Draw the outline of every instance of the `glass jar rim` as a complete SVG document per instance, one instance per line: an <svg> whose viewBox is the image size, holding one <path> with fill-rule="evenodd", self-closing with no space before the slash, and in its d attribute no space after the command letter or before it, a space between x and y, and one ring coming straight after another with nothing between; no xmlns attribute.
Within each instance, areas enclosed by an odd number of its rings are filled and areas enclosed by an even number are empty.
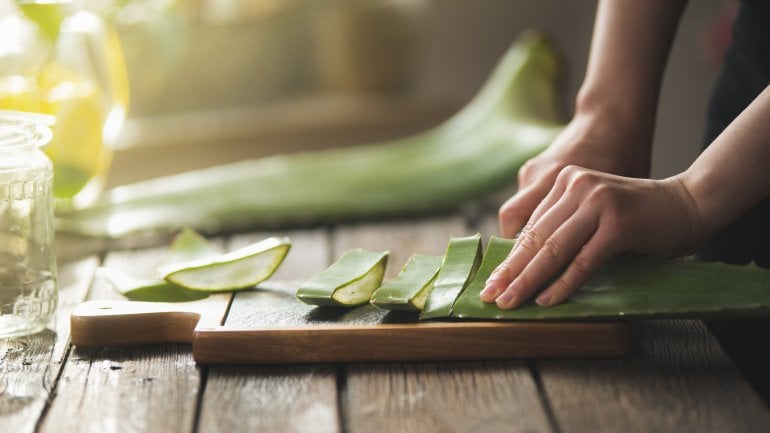
<svg viewBox="0 0 770 433"><path fill-rule="evenodd" d="M50 127L55 123L56 119L54 116L43 114L27 112L4 110L0 110L0 151L8 151L17 150L27 147L42 147L49 143L52 137L52 132Z"/></svg>

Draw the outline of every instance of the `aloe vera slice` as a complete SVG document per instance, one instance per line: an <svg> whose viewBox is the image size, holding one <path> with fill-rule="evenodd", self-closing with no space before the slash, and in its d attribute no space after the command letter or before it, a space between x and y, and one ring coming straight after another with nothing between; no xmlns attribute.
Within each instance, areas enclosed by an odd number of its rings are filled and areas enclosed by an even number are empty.
<svg viewBox="0 0 770 433"><path fill-rule="evenodd" d="M210 294L205 291L187 289L158 278L152 279L141 279L132 277L122 272L111 268L103 267L98 270L98 277L108 282L113 289L130 300L134 301L157 302L187 302L207 298Z"/></svg>
<svg viewBox="0 0 770 433"><path fill-rule="evenodd" d="M337 306L352 307L368 303L374 291L381 285L388 259L389 252L372 252L358 249L348 251L329 267L306 282L297 290L296 297L301 301L308 304L323 306Z"/></svg>
<svg viewBox="0 0 770 433"><path fill-rule="evenodd" d="M220 256L189 261L174 264L158 269L166 281L189 289L213 292L238 290L253 287L271 276L281 264L291 247L291 241L287 238L272 237Z"/></svg>
<svg viewBox="0 0 770 433"><path fill-rule="evenodd" d="M432 289L443 260L443 256L429 256L414 254L409 259L404 267L396 277L375 291L371 298L370 302L378 308L392 310L421 311Z"/></svg>
<svg viewBox="0 0 770 433"><path fill-rule="evenodd" d="M107 192L94 205L58 216L57 229L88 235L116 237L139 231L163 231L186 225L203 230L215 221L220 228L229 230L260 226L272 226L388 215L399 216L453 209L510 185L523 163L546 148L562 128L557 81L560 69L556 52L541 33L526 32L511 46L476 97L464 108L441 125L420 134L390 141L347 148L282 155L218 166L123 186Z"/></svg>
<svg viewBox="0 0 770 433"><path fill-rule="evenodd" d="M169 248L168 255L157 265L158 269L166 268L183 262L187 262L209 258L223 254L222 248L207 239L190 227L184 227L174 238Z"/></svg>
<svg viewBox="0 0 770 433"><path fill-rule="evenodd" d="M759 268L755 265L743 266L699 262L689 259L662 259L632 255L626 255L615 258L592 278L566 302L550 307L540 307L532 300L514 310L501 310L494 304L483 303L479 296L484 282L496 265L503 261L507 253L501 251L489 259L489 267L480 270L474 282L456 301L451 316L463 318L513 320L535 320L539 319L560 320L618 318L683 317L744 317L770 315L770 270Z"/></svg>
<svg viewBox="0 0 770 433"><path fill-rule="evenodd" d="M482 258L481 241L481 236L477 234L469 237L451 238L448 245L443 261L432 290L421 313L420 318L425 319L431 318L446 317L450 315L454 301L476 274Z"/></svg>

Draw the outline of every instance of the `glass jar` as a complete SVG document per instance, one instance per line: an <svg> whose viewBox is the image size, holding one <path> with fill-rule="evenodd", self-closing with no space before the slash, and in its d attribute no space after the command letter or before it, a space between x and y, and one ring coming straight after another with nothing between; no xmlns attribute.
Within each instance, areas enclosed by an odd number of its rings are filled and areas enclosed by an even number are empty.
<svg viewBox="0 0 770 433"><path fill-rule="evenodd" d="M0 0L0 109L50 114L57 117L53 138L45 151L54 163L55 180L53 190L57 209L62 211L87 205L95 199L105 184L115 145L126 113L128 102L128 80L121 46L116 32L101 16L87 9L88 2L65 0Z"/></svg>
<svg viewBox="0 0 770 433"><path fill-rule="evenodd" d="M37 332L45 328L55 311L57 300L56 262L53 245L54 235L53 197L52 192L53 171L51 162L41 149L53 137L49 126L54 118L47 116L5 111L0 111L0 338L25 335Z"/></svg>

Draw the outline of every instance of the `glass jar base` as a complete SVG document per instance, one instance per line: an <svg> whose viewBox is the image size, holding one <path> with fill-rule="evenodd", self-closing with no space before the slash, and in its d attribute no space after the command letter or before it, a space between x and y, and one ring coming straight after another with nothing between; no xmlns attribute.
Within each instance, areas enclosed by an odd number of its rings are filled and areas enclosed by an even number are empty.
<svg viewBox="0 0 770 433"><path fill-rule="evenodd" d="M36 320L32 320L28 317L15 315L0 315L0 339L19 337L25 336L37 333L45 329L49 321L49 318L41 318Z"/></svg>

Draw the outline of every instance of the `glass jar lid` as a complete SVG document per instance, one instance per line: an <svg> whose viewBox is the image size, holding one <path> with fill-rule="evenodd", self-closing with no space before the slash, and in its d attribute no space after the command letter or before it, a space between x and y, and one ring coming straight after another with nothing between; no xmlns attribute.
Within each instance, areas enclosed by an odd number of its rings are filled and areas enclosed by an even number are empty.
<svg viewBox="0 0 770 433"><path fill-rule="evenodd" d="M52 137L52 132L50 128L55 122L55 117L43 114L16 111L0 110L0 151L11 151L18 150L25 147L42 147L49 143Z"/></svg>

